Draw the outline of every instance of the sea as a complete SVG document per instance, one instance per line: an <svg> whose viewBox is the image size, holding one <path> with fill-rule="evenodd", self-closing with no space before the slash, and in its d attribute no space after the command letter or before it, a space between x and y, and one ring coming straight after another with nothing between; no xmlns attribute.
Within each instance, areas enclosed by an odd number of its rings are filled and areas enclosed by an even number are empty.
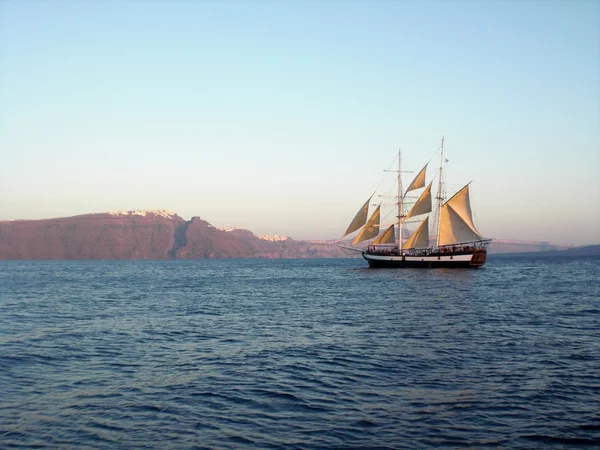
<svg viewBox="0 0 600 450"><path fill-rule="evenodd" d="M0 448L119 449L275 449L600 448L600 257L490 257L482 269L368 269L362 259L263 259L168 261L0 261Z"/></svg>

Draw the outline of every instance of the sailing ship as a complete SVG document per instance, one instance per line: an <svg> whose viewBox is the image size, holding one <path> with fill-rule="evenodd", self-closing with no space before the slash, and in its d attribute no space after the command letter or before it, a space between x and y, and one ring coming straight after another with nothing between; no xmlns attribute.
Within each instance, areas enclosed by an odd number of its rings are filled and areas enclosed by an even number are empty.
<svg viewBox="0 0 600 450"><path fill-rule="evenodd" d="M423 167L405 190L403 190L401 152L398 153L397 192L393 206L396 213L396 220L380 234L380 228L383 200L377 205L369 217L369 210L374 194L367 200L357 213L342 237L358 232L352 241L352 247L340 246L351 253L360 253L372 268L477 268L485 265L487 254L486 246L492 240L484 238L475 227L470 203L469 184L467 184L446 200L444 186L444 165L446 161L444 153L444 141L442 137L436 203L433 209L432 188L433 180L426 186L426 172L429 162ZM369 242L366 248L357 248L356 245L365 241ZM417 199L409 197L415 195L421 191Z"/></svg>

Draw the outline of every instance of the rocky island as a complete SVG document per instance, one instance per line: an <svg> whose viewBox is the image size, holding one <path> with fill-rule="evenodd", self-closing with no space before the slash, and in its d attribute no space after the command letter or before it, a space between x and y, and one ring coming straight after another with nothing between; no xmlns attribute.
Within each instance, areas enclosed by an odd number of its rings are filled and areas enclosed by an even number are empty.
<svg viewBox="0 0 600 450"><path fill-rule="evenodd" d="M247 258L311 258L344 256L334 244L302 241L280 236L256 236L251 231L233 228L220 230L198 216L186 221L175 213L159 210L139 210L134 211L87 214L70 217L36 220L22 220L0 221L0 260L29 260L112 259L119 260L156 259Z"/></svg>

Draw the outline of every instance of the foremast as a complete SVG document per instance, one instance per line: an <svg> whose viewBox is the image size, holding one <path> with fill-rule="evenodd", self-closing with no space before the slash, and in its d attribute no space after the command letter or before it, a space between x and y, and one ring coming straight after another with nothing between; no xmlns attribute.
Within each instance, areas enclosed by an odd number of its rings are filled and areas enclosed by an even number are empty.
<svg viewBox="0 0 600 450"><path fill-rule="evenodd" d="M398 211L398 249L401 254L402 250L403 224L404 215L403 212L403 197L402 174L401 153L401 149L399 149L398 156Z"/></svg>

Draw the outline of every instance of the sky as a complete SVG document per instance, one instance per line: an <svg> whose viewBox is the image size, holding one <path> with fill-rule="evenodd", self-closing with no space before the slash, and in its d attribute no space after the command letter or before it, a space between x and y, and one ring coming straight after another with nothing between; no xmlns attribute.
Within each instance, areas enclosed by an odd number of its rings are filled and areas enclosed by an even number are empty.
<svg viewBox="0 0 600 450"><path fill-rule="evenodd" d="M448 191L469 182L476 224L485 237L545 241L561 244L600 244L600 0L415 1L403 0L207 1L178 0L40 1L0 0L0 220L62 217L88 213L142 209L166 209L187 219L198 215L215 226L237 226L261 234L287 235L297 239L338 239L401 149L403 169L419 170L445 139Z"/></svg>

